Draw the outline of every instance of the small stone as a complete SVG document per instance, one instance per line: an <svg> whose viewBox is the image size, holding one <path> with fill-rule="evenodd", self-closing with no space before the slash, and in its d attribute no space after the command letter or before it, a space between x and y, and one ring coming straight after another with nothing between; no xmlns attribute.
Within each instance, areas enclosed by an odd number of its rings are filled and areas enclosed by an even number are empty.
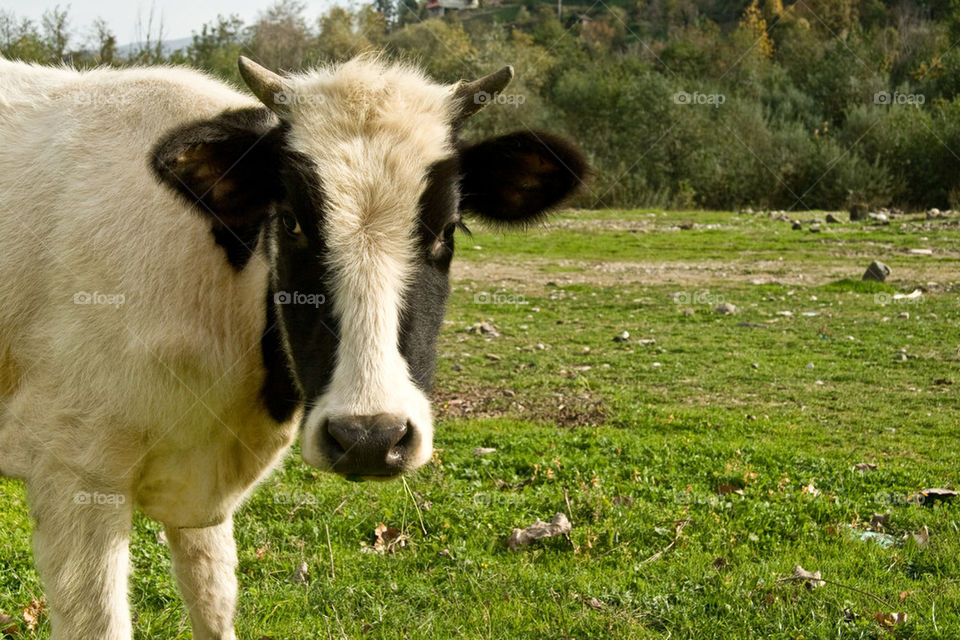
<svg viewBox="0 0 960 640"><path fill-rule="evenodd" d="M621 333L613 338L613 341L619 343L627 342L630 338L629 332L625 330Z"/></svg>
<svg viewBox="0 0 960 640"><path fill-rule="evenodd" d="M894 356L894 360L897 361L906 361L910 358L909 357L906 353L900 352Z"/></svg>
<svg viewBox="0 0 960 640"><path fill-rule="evenodd" d="M750 366L755 369L759 369L760 364L755 362Z"/></svg>
<svg viewBox="0 0 960 640"><path fill-rule="evenodd" d="M482 447L477 447L473 452L473 457L478 457L490 454L496 452L497 450L496 448Z"/></svg>
<svg viewBox="0 0 960 640"><path fill-rule="evenodd" d="M868 214L868 209L864 204L860 203L856 203L851 206L849 210L850 221L857 221L862 220L867 218Z"/></svg>
<svg viewBox="0 0 960 640"><path fill-rule="evenodd" d="M802 230L803 228L803 224L798 221L794 221L792 225L792 229L795 230Z"/></svg>
<svg viewBox="0 0 960 640"><path fill-rule="evenodd" d="M288 578L293 584L303 585L308 583L308 564L305 562L301 562L296 569L292 572Z"/></svg>
<svg viewBox="0 0 960 640"><path fill-rule="evenodd" d="M907 319L911 318L909 312L905 311L898 314L898 318Z"/></svg>
<svg viewBox="0 0 960 640"><path fill-rule="evenodd" d="M882 223L886 223L890 220L886 213L876 213L870 212L872 213L868 213L868 217L873 220Z"/></svg>
<svg viewBox="0 0 960 640"><path fill-rule="evenodd" d="M683 220L678 225L679 229L684 230L690 230L694 228L694 222L691 220Z"/></svg>
<svg viewBox="0 0 960 640"><path fill-rule="evenodd" d="M889 267L883 263L878 261L874 261L870 263L861 280L868 281L884 282L886 278L890 275L891 271Z"/></svg>
<svg viewBox="0 0 960 640"><path fill-rule="evenodd" d="M689 308L684 308L682 312L682 315L687 316L692 316L695 314L695 310L692 308L687 307Z"/></svg>
<svg viewBox="0 0 960 640"><path fill-rule="evenodd" d="M814 369L815 367L814 363L810 362L812 363L808 363L805 367L807 369Z"/></svg>
<svg viewBox="0 0 960 640"><path fill-rule="evenodd" d="M737 307L731 303L723 302L715 307L715 312L725 315L734 314L738 311Z"/></svg>
<svg viewBox="0 0 960 640"><path fill-rule="evenodd" d="M491 353L485 354L486 358L492 361L499 361L501 360L501 356Z"/></svg>
<svg viewBox="0 0 960 640"><path fill-rule="evenodd" d="M831 214L827 214L825 218L825 222L832 224L840 223L842 221L839 219Z"/></svg>
<svg viewBox="0 0 960 640"><path fill-rule="evenodd" d="M817 223L810 225L809 231L813 233L817 233L821 232L821 225Z"/></svg>

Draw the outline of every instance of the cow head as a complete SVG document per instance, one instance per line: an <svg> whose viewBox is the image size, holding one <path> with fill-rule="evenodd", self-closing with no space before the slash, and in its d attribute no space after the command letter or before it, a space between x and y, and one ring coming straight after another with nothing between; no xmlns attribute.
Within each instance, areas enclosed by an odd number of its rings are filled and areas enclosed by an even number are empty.
<svg viewBox="0 0 960 640"><path fill-rule="evenodd" d="M231 112L173 133L155 151L154 169L162 179L214 215L214 228L235 267L242 268L246 256L235 247L260 243L269 264L268 322L277 324L283 361L298 403L304 406L301 437L303 456L309 464L348 475L389 476L421 466L432 454L433 423L427 394L433 374L436 342L445 309L455 234L465 214L508 225L527 224L574 192L588 170L583 156L567 142L543 132L519 132L476 142L463 142L458 135L462 123L513 78L509 67L475 82L446 86L433 83L415 69L360 58L331 69L281 77L242 57L239 65L243 79L266 109Z"/></svg>

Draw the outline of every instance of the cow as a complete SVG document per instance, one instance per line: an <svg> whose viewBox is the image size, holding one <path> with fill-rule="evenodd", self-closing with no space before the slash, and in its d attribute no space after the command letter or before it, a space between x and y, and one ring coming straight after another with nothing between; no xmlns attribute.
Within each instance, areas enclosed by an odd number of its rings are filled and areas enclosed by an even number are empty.
<svg viewBox="0 0 960 640"><path fill-rule="evenodd" d="M433 427L429 394L457 230L465 228L460 213L500 225L522 226L543 216L577 190L590 170L578 148L554 134L524 130L475 142L461 139L465 121L512 81L511 66L472 82L437 84L416 67L367 55L330 67L281 76L241 56L239 72L252 97L197 71L177 67L75 70L0 60L0 475L24 479L33 520L35 560L48 598L53 640L130 640L133 630L127 599L131 518L135 508L164 525L176 580L197 639L235 639L236 557L231 516L251 490L275 467L298 435L305 463L345 477L384 479L414 470L432 457Z"/></svg>

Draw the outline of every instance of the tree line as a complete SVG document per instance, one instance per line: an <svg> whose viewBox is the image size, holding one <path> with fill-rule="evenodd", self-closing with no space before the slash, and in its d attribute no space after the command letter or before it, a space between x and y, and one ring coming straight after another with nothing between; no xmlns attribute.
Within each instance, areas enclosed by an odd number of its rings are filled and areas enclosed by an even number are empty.
<svg viewBox="0 0 960 640"><path fill-rule="evenodd" d="M298 0L278 0L249 24L232 14L198 26L189 44L174 50L164 42L163 25L148 21L137 44L122 48L104 20L75 29L67 10L53 8L37 23L0 10L0 54L5 58L88 67L162 63L195 66L239 85L236 57L246 55L273 69L288 71L339 61L370 50L419 63L437 80L448 82L478 76L510 63L517 69L516 81L469 125L468 137L526 127L546 129L572 137L587 151L595 170L594 179L577 204L590 207L630 206L793 209L897 206L911 209L960 206L960 0L799 0L616 0L593 4L481 1L479 9L447 12L440 18L425 0L376 0L371 4L312 15Z"/></svg>

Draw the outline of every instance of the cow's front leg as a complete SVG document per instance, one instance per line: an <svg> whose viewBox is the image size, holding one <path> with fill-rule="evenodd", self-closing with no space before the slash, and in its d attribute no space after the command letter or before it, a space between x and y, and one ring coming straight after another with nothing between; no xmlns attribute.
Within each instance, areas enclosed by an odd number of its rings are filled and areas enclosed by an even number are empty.
<svg viewBox="0 0 960 640"><path fill-rule="evenodd" d="M173 566L179 589L188 609L195 640L235 640L233 625L237 594L236 568L237 564L236 550L232 527L232 519L221 524L204 528L178 528L168 525L166 531L173 558Z"/></svg>
<svg viewBox="0 0 960 640"><path fill-rule="evenodd" d="M132 508L130 498L123 493L81 486L76 477L47 476L28 482L28 489L35 526L33 537L35 560L43 582L51 618L52 640L131 640L132 627L127 595L127 585L129 569L129 542Z"/></svg>

